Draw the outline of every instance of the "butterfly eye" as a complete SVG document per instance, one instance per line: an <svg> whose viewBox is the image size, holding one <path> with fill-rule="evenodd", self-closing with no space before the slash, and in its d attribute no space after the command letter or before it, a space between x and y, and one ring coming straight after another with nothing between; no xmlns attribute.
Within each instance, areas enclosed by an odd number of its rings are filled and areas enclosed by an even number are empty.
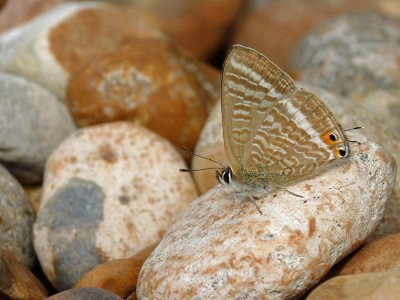
<svg viewBox="0 0 400 300"><path fill-rule="evenodd" d="M334 142L338 140L338 136L334 133L332 133L329 135L329 139Z"/></svg>
<svg viewBox="0 0 400 300"><path fill-rule="evenodd" d="M225 170L224 170L221 177L222 177L222 179L225 183L230 184L232 180L232 172L230 168L229 168Z"/></svg>

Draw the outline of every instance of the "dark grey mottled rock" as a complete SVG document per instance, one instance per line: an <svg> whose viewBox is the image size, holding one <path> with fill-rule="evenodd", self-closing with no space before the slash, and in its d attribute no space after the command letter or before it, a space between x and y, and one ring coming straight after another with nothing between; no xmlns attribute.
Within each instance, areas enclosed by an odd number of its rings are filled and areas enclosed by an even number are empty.
<svg viewBox="0 0 400 300"><path fill-rule="evenodd" d="M32 267L34 260L34 255L32 243L32 228L34 220L34 214L30 203L26 196L24 191L20 185L4 167L0 165L0 247L9 250L15 254L18 259L28 267Z"/></svg>
<svg viewBox="0 0 400 300"><path fill-rule="evenodd" d="M100 288L84 287L85 288L80 288L67 290L47 298L49 300L87 300L91 299L102 300L120 300L124 299L119 296L108 291Z"/></svg>
<svg viewBox="0 0 400 300"><path fill-rule="evenodd" d="M95 183L90 181L77 178L72 178L47 201L46 207L42 209L38 215L35 225L35 231L42 234L36 234L35 245L41 255L42 250L46 245L51 244L51 254L57 261L57 276L55 276L52 283L60 290L66 289L74 285L75 281L81 276L83 271L87 271L101 263L100 257L100 253L97 252L95 238L96 232L103 217L103 209L104 195L101 188Z"/></svg>
<svg viewBox="0 0 400 300"><path fill-rule="evenodd" d="M55 147L64 139L75 130L75 126L64 104L59 101L55 96L40 86L23 78L0 72L0 162L5 166L23 183L30 184L40 182L42 177L45 162L48 156Z"/></svg>

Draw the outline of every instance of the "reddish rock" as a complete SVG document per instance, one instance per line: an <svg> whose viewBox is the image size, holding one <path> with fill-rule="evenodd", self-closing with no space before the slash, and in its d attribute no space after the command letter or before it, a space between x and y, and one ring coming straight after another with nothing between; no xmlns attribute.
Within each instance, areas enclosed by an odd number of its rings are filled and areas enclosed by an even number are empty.
<svg viewBox="0 0 400 300"><path fill-rule="evenodd" d="M96 287L104 289L116 294L124 298L136 293L136 289L137 281L141 267L147 258L158 244L157 243L145 248L130 258L124 259L117 259L109 261L98 266L91 270L81 277L75 286L75 288L88 287Z"/></svg>
<svg viewBox="0 0 400 300"><path fill-rule="evenodd" d="M41 300L47 297L47 290L42 284L31 272L31 271L22 264L11 251L1 248L0 249L0 299L20 299Z"/></svg>
<svg viewBox="0 0 400 300"><path fill-rule="evenodd" d="M233 34L233 43L237 43L252 47L263 53L282 68L286 68L293 50L297 44L305 35L309 31L317 26L321 22L331 17L347 12L362 11L371 9L371 5L368 1L362 0L345 1L315 0L305 0L301 1L293 0L273 0L271 1L265 1L261 4L250 7L248 13L242 18Z"/></svg>
<svg viewBox="0 0 400 300"><path fill-rule="evenodd" d="M209 107L215 103L219 88L219 73L210 67L192 59L170 42L158 40L135 40L100 58L92 60L90 64L72 76L67 89L67 104L78 126L85 126L117 120L125 120L138 121L143 125L166 138L177 147L181 146L189 149L193 149L208 113Z"/></svg>
<svg viewBox="0 0 400 300"><path fill-rule="evenodd" d="M159 0L151 1L127 0L135 7L151 13L159 18L164 23L165 31L179 44L195 56L201 58L207 58L216 51L223 42L228 29L240 11L245 1L243 0L197 0L193 1L181 0L174 1L172 6L170 1Z"/></svg>
<svg viewBox="0 0 400 300"><path fill-rule="evenodd" d="M8 1L4 0L0 0L0 7L1 8L0 15L0 32L3 32L14 27L22 24L28 21L34 17L46 11L60 3L66 2L66 0L10 0Z"/></svg>

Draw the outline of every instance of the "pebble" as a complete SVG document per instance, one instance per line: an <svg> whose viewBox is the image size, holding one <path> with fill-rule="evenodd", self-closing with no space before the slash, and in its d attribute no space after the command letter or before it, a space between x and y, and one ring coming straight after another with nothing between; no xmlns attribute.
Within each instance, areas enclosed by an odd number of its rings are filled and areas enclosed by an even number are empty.
<svg viewBox="0 0 400 300"><path fill-rule="evenodd" d="M24 264L22 264L12 251L4 249L0 245L0 276L1 280L0 289L0 299L20 299L41 300L47 297L48 294L46 289L43 285Z"/></svg>
<svg viewBox="0 0 400 300"><path fill-rule="evenodd" d="M300 296L322 279L333 265L362 244L373 231L381 219L394 182L396 165L392 156L378 145L363 135L349 132L349 138L360 141L361 145L351 144L352 154L347 161L343 161L315 177L292 185L288 189L293 193L303 195L302 200L282 189L260 198L257 203L263 213L261 216L255 206L242 195L237 196L230 186L220 185L212 189L193 202L189 208L166 234L158 246L143 265L139 276L137 295L139 299L286 299ZM244 214L233 200L235 196L244 198L241 204Z"/></svg>
<svg viewBox="0 0 400 300"><path fill-rule="evenodd" d="M290 71L298 79L324 88L339 95L350 97L360 103L366 94L377 90L400 89L400 72L397 63L400 57L400 20L374 13L360 13L340 16L324 23L314 30L305 38L301 42L295 50L291 58Z"/></svg>
<svg viewBox="0 0 400 300"><path fill-rule="evenodd" d="M358 250L346 261L341 266L338 275L346 275L371 272L396 271L400 271L400 233L396 233L373 241L371 241L364 245Z"/></svg>
<svg viewBox="0 0 400 300"><path fill-rule="evenodd" d="M75 130L75 126L64 104L58 101L56 97L45 89L40 86L21 77L5 73L0 73L0 125L0 162L5 165L18 180L25 184L32 184L41 182L46 159L54 148L64 139Z"/></svg>
<svg viewBox="0 0 400 300"><path fill-rule="evenodd" d="M118 295L125 299L135 292L140 269L144 262L158 244L156 243L149 246L139 252L130 258L122 259L117 259L111 260L100 265L91 270L82 276L76 284L74 288L89 287L95 287L102 288Z"/></svg>
<svg viewBox="0 0 400 300"><path fill-rule="evenodd" d="M290 58L293 51L302 38L313 28L318 28L319 23L332 17L338 15L348 12L362 11L372 8L371 2L362 0L342 1L320 0L322 1L306 0L301 1L291 0L274 0L270 1L249 1L246 8L233 33L232 43L237 43L252 47L265 54L273 61L282 68L286 69Z"/></svg>
<svg viewBox="0 0 400 300"><path fill-rule="evenodd" d="M394 271L392 272L383 272L360 274L335 277L325 282L312 291L310 295L305 300L333 299L348 300L398 300L400 293L400 271Z"/></svg>
<svg viewBox="0 0 400 300"><path fill-rule="evenodd" d="M133 38L165 38L165 36L158 28L157 22L129 8L112 6L99 2L70 2L57 6L26 23L3 33L0 37L0 69L11 73L18 74L38 83L45 87L63 100L65 93L65 88L70 74L82 67L92 59L102 55L118 47L127 40Z"/></svg>
<svg viewBox="0 0 400 300"><path fill-rule="evenodd" d="M209 107L216 102L219 91L220 73L201 62L193 59L173 43L169 41L157 39L144 40L140 39L127 43L106 55L96 59L71 77L67 90L67 104L77 124L82 127L117 120L125 120L136 121L169 140L177 147L182 147L193 150L208 113Z"/></svg>
<svg viewBox="0 0 400 300"><path fill-rule="evenodd" d="M49 300L86 300L90 299L103 300L122 300L124 299L108 291L99 288L89 287L83 287L85 288L71 289L58 293L46 299Z"/></svg>
<svg viewBox="0 0 400 300"><path fill-rule="evenodd" d="M70 289L82 275L94 267L109 260L130 257L146 247L160 240L165 232L192 200L198 196L192 177L177 170L186 166L180 154L169 142L145 128L128 122L114 122L81 129L68 138L52 153L47 162L42 196L39 210L34 227L34 246L44 272L52 284L59 290Z"/></svg>
<svg viewBox="0 0 400 300"><path fill-rule="evenodd" d="M8 250L14 254L23 264L29 268L33 266L35 258L32 245L32 228L34 220L34 213L30 203L26 196L22 187L12 175L0 164L0 247Z"/></svg>

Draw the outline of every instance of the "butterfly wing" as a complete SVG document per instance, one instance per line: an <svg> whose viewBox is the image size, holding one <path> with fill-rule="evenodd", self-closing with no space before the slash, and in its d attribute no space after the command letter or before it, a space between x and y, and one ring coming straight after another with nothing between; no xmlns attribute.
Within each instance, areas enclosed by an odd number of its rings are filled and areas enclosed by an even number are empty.
<svg viewBox="0 0 400 300"><path fill-rule="evenodd" d="M284 95L296 90L295 84L291 78L277 66L260 53L250 48L245 47L238 45L233 46L224 63L222 82L222 94L221 98L222 118L225 150L229 164L234 174L240 174L244 163L245 154L250 150L247 150L252 142L250 138L251 134L258 129L265 117L265 113Z"/></svg>
<svg viewBox="0 0 400 300"><path fill-rule="evenodd" d="M297 90L283 97L270 106L258 128L248 135L252 145L246 148L243 158L243 176L240 180L256 186L264 186L269 183L282 184L302 179L314 173L322 167L340 158L345 157L349 154L348 140L340 126L327 106L316 96L310 92L302 90Z"/></svg>

